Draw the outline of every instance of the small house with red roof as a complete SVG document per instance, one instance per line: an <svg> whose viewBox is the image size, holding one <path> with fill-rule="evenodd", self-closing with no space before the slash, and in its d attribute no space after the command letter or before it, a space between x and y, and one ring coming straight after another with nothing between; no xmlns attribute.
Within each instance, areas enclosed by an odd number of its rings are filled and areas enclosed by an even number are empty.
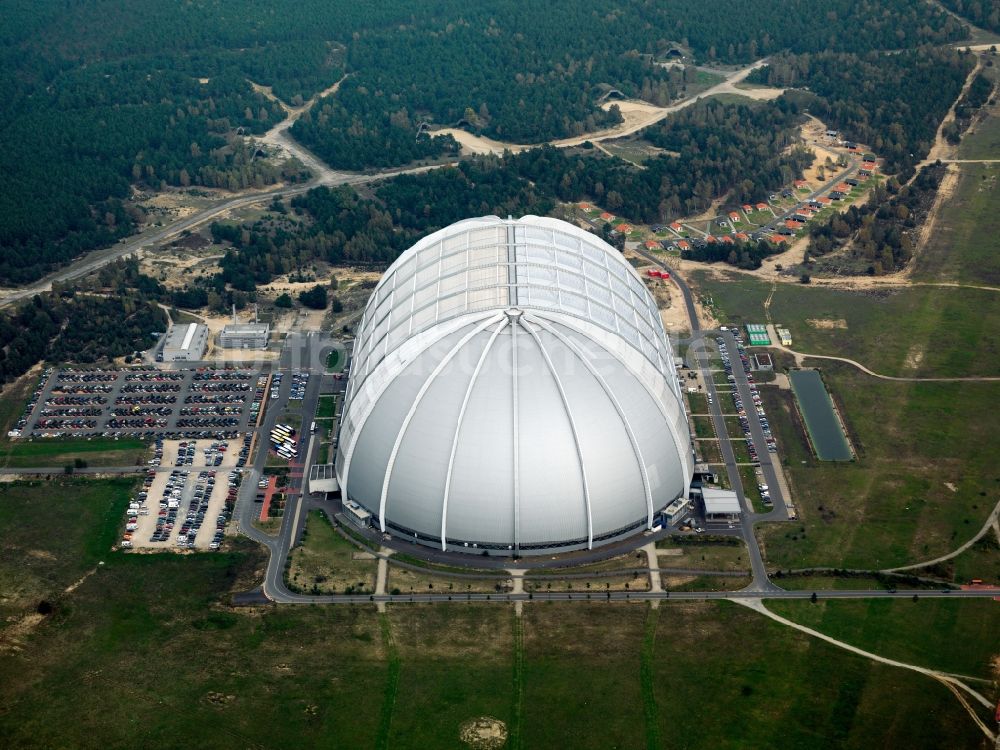
<svg viewBox="0 0 1000 750"><path fill-rule="evenodd" d="M737 212L733 211L734 212L730 212L728 216L731 221L738 222L740 221L740 216Z"/></svg>
<svg viewBox="0 0 1000 750"><path fill-rule="evenodd" d="M756 204L756 209L760 211L767 210L769 206L768 207L768 203L760 202Z"/></svg>
<svg viewBox="0 0 1000 750"><path fill-rule="evenodd" d="M735 234L735 239L741 242L746 242L749 240L749 236L743 232L739 232Z"/></svg>
<svg viewBox="0 0 1000 750"><path fill-rule="evenodd" d="M724 235L721 239L724 244L734 244L734 240L732 236L728 235Z"/></svg>
<svg viewBox="0 0 1000 750"><path fill-rule="evenodd" d="M743 212L747 214L753 211L753 207L749 204L745 204L741 207L743 211Z"/></svg>
<svg viewBox="0 0 1000 750"><path fill-rule="evenodd" d="M776 244L780 244L788 242L789 238L783 235L775 234L770 237L770 241Z"/></svg>
<svg viewBox="0 0 1000 750"><path fill-rule="evenodd" d="M660 249L660 243L654 240L646 240L644 243L645 248L651 250L656 250Z"/></svg>
<svg viewBox="0 0 1000 750"><path fill-rule="evenodd" d="M672 222L669 226L671 230L679 232L682 228L681 224L677 222Z"/></svg>
<svg viewBox="0 0 1000 750"><path fill-rule="evenodd" d="M623 222L615 225L614 229L620 233L627 234L631 232L633 228L630 224Z"/></svg>
<svg viewBox="0 0 1000 750"><path fill-rule="evenodd" d="M614 215L607 212L600 213L600 218L605 221L609 222L615 220L616 217Z"/></svg>
<svg viewBox="0 0 1000 750"><path fill-rule="evenodd" d="M690 249L690 245L687 241L682 239L677 242L678 248L683 251Z"/></svg>

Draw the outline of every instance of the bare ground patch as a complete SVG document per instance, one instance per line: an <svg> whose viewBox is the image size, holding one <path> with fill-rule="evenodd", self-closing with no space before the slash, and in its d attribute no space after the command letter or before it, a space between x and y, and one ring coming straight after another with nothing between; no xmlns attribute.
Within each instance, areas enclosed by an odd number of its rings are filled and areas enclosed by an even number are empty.
<svg viewBox="0 0 1000 750"><path fill-rule="evenodd" d="M821 330L826 330L841 329L846 330L848 327L846 319L807 319L806 322L812 327Z"/></svg>

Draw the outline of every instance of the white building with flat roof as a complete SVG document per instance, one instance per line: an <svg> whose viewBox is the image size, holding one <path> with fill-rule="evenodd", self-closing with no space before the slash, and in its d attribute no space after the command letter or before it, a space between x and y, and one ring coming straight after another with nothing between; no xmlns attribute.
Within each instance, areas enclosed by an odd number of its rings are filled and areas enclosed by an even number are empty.
<svg viewBox="0 0 1000 750"><path fill-rule="evenodd" d="M705 514L706 523L738 521L741 513L741 508L738 497L734 491L711 487L703 487L701 491Z"/></svg>
<svg viewBox="0 0 1000 750"><path fill-rule="evenodd" d="M222 348L229 349L266 349L269 340L270 326L266 323L232 323L225 326L223 330L219 335L219 343Z"/></svg>
<svg viewBox="0 0 1000 750"><path fill-rule="evenodd" d="M202 359L206 350L208 338L208 328L204 325L195 323L171 325L165 337L162 352L162 358L164 362L184 361L197 361Z"/></svg>

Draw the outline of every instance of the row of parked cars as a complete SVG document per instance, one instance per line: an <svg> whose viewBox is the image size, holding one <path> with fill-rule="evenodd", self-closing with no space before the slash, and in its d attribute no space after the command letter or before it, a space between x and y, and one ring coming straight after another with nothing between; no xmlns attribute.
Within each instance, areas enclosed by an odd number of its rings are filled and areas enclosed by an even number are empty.
<svg viewBox="0 0 1000 750"><path fill-rule="evenodd" d="M215 486L215 472L209 471L202 471L198 475L191 501L184 521L179 529L176 543L178 547L187 548L193 547L197 534L203 523L208 510L209 502ZM218 549L222 538L227 517L224 511L216 520L216 531L210 544L211 548Z"/></svg>
<svg viewBox="0 0 1000 750"><path fill-rule="evenodd" d="M290 399L303 399L305 395L305 390L310 376L308 372L302 371L295 371L292 375L292 382L291 386Z"/></svg>
<svg viewBox="0 0 1000 750"><path fill-rule="evenodd" d="M191 384L190 389L191 392L209 392L213 393L226 392L244 392L250 390L251 386L249 382L243 381L208 381L206 382L196 382Z"/></svg>
<svg viewBox="0 0 1000 750"><path fill-rule="evenodd" d="M192 375L192 380L197 382L206 381L233 381L237 380L248 381L253 377L253 373L245 370L227 370L229 369L217 370L198 370Z"/></svg>
<svg viewBox="0 0 1000 750"><path fill-rule="evenodd" d="M765 438L768 452L776 452L777 447L771 431L757 386L754 382L748 354L738 338L736 343L741 365L747 377L752 400L754 413L759 422ZM734 388L731 395L744 436L751 461L755 464L755 468L759 469L759 458L756 446L753 442L747 406L743 402L738 390ZM730 382L735 381L732 362L724 338L717 338L724 369ZM768 485L760 483L758 487L763 503L768 506L772 505Z"/></svg>
<svg viewBox="0 0 1000 750"><path fill-rule="evenodd" d="M56 375L56 379L60 382L92 383L95 382L114 382L118 376L118 372L111 370L87 369L79 370L71 368L63 368Z"/></svg>

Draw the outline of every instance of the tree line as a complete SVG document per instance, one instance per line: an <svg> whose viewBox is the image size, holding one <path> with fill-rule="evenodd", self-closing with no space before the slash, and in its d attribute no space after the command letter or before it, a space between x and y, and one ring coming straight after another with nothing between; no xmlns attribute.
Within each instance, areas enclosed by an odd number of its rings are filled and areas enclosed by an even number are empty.
<svg viewBox="0 0 1000 750"><path fill-rule="evenodd" d="M22 375L38 362L44 360L56 362L69 361L84 364L103 362L150 347L156 341L152 334L166 330L166 319L162 310L139 294L99 296L88 294L66 292L62 294L50 293L36 296L11 311L0 312L0 382L7 382Z"/></svg>

